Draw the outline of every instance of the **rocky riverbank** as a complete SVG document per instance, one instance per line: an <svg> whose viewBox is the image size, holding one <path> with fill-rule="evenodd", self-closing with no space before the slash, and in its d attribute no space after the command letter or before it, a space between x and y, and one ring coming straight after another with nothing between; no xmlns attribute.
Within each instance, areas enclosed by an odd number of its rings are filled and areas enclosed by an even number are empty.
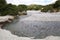
<svg viewBox="0 0 60 40"><path fill-rule="evenodd" d="M12 22L12 21L14 18L14 16L0 16L0 28L1 28L6 24Z"/></svg>

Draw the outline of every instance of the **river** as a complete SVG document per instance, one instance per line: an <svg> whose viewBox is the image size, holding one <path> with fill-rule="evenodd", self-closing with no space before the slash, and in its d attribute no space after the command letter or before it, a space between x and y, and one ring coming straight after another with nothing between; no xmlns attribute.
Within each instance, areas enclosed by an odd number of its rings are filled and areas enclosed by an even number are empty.
<svg viewBox="0 0 60 40"><path fill-rule="evenodd" d="M55 36L60 36L60 13L59 15L60 12L56 14L55 12L54 14L52 13L53 14L47 13L43 13L39 11L27 11L27 15L20 16L19 18L14 20L13 22L8 24L4 26L4 29L11 31L12 34L17 35L21 37L29 37L40 38L44 38L48 36L52 36L50 35Z"/></svg>

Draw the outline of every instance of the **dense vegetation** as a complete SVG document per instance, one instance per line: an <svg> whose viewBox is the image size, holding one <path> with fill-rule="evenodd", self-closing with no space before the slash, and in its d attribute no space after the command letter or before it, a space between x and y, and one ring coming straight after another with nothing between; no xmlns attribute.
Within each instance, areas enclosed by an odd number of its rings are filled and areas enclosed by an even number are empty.
<svg viewBox="0 0 60 40"><path fill-rule="evenodd" d="M40 5L32 4L28 6L27 5L28 10L41 10L43 12L49 12L47 11L52 12L56 12L60 11L60 0L57 0L55 3L44 6Z"/></svg>
<svg viewBox="0 0 60 40"><path fill-rule="evenodd" d="M22 5L18 5L18 11L23 12L21 11L26 11L27 10L27 6L23 4Z"/></svg>
<svg viewBox="0 0 60 40"><path fill-rule="evenodd" d="M5 15L17 15L18 14L17 7L16 5L8 4L7 4L5 0L0 0L0 15L4 16Z"/></svg>
<svg viewBox="0 0 60 40"><path fill-rule="evenodd" d="M45 6L33 4L27 6L27 5L22 4L17 6L12 4L7 4L5 0L0 0L0 15L3 15L1 16L6 15L18 15L20 11L21 12L25 11L26 12L28 10L41 10L43 12L49 12L47 11L52 12L56 12L60 11L60 0L57 0L54 4L50 4Z"/></svg>

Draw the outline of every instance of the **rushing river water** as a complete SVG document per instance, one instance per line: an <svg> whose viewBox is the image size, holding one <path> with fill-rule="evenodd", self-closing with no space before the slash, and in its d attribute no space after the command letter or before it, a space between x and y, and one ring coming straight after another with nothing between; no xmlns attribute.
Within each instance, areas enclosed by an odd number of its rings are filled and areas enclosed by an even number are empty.
<svg viewBox="0 0 60 40"><path fill-rule="evenodd" d="M40 11L29 11L28 10L27 15L21 16L19 18L15 20L11 23L8 24L3 28L9 30L10 31L14 34L20 36L30 37L39 38L44 38L51 35L56 36L60 36L60 20L59 22L60 18L60 14L45 14L44 12L42 15Z"/></svg>

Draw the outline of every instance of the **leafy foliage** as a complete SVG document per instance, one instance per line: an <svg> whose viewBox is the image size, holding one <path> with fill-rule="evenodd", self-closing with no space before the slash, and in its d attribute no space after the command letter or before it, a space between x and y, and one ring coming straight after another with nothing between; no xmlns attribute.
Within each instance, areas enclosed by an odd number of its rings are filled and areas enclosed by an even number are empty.
<svg viewBox="0 0 60 40"><path fill-rule="evenodd" d="M7 4L5 0L0 0L0 15L4 16L5 15L17 15L18 13L18 9L16 5L8 4Z"/></svg>
<svg viewBox="0 0 60 40"><path fill-rule="evenodd" d="M0 16L4 10L6 5L6 1L4 0L0 0Z"/></svg>
<svg viewBox="0 0 60 40"><path fill-rule="evenodd" d="M28 8L26 9L31 10L40 10L42 6L40 5L32 4L26 7Z"/></svg>
<svg viewBox="0 0 60 40"><path fill-rule="evenodd" d="M50 4L45 6L33 4L29 5L28 6L23 4L16 6L17 5L7 4L5 0L0 0L0 15L18 15L18 12L21 12L29 10L41 10L43 12L48 12L50 10L51 11L55 10L59 11L60 9L60 0L56 1L54 4ZM43 8L43 9L42 10L42 8Z"/></svg>
<svg viewBox="0 0 60 40"><path fill-rule="evenodd" d="M17 15L18 13L17 6L15 5L10 4L6 5L6 6L3 13L1 14L4 15Z"/></svg>
<svg viewBox="0 0 60 40"><path fill-rule="evenodd" d="M18 5L18 11L23 12L21 11L26 11L27 10L27 6L22 4L23 5Z"/></svg>
<svg viewBox="0 0 60 40"><path fill-rule="evenodd" d="M56 1L54 5L53 4L53 8L59 8L60 6L60 1Z"/></svg>

